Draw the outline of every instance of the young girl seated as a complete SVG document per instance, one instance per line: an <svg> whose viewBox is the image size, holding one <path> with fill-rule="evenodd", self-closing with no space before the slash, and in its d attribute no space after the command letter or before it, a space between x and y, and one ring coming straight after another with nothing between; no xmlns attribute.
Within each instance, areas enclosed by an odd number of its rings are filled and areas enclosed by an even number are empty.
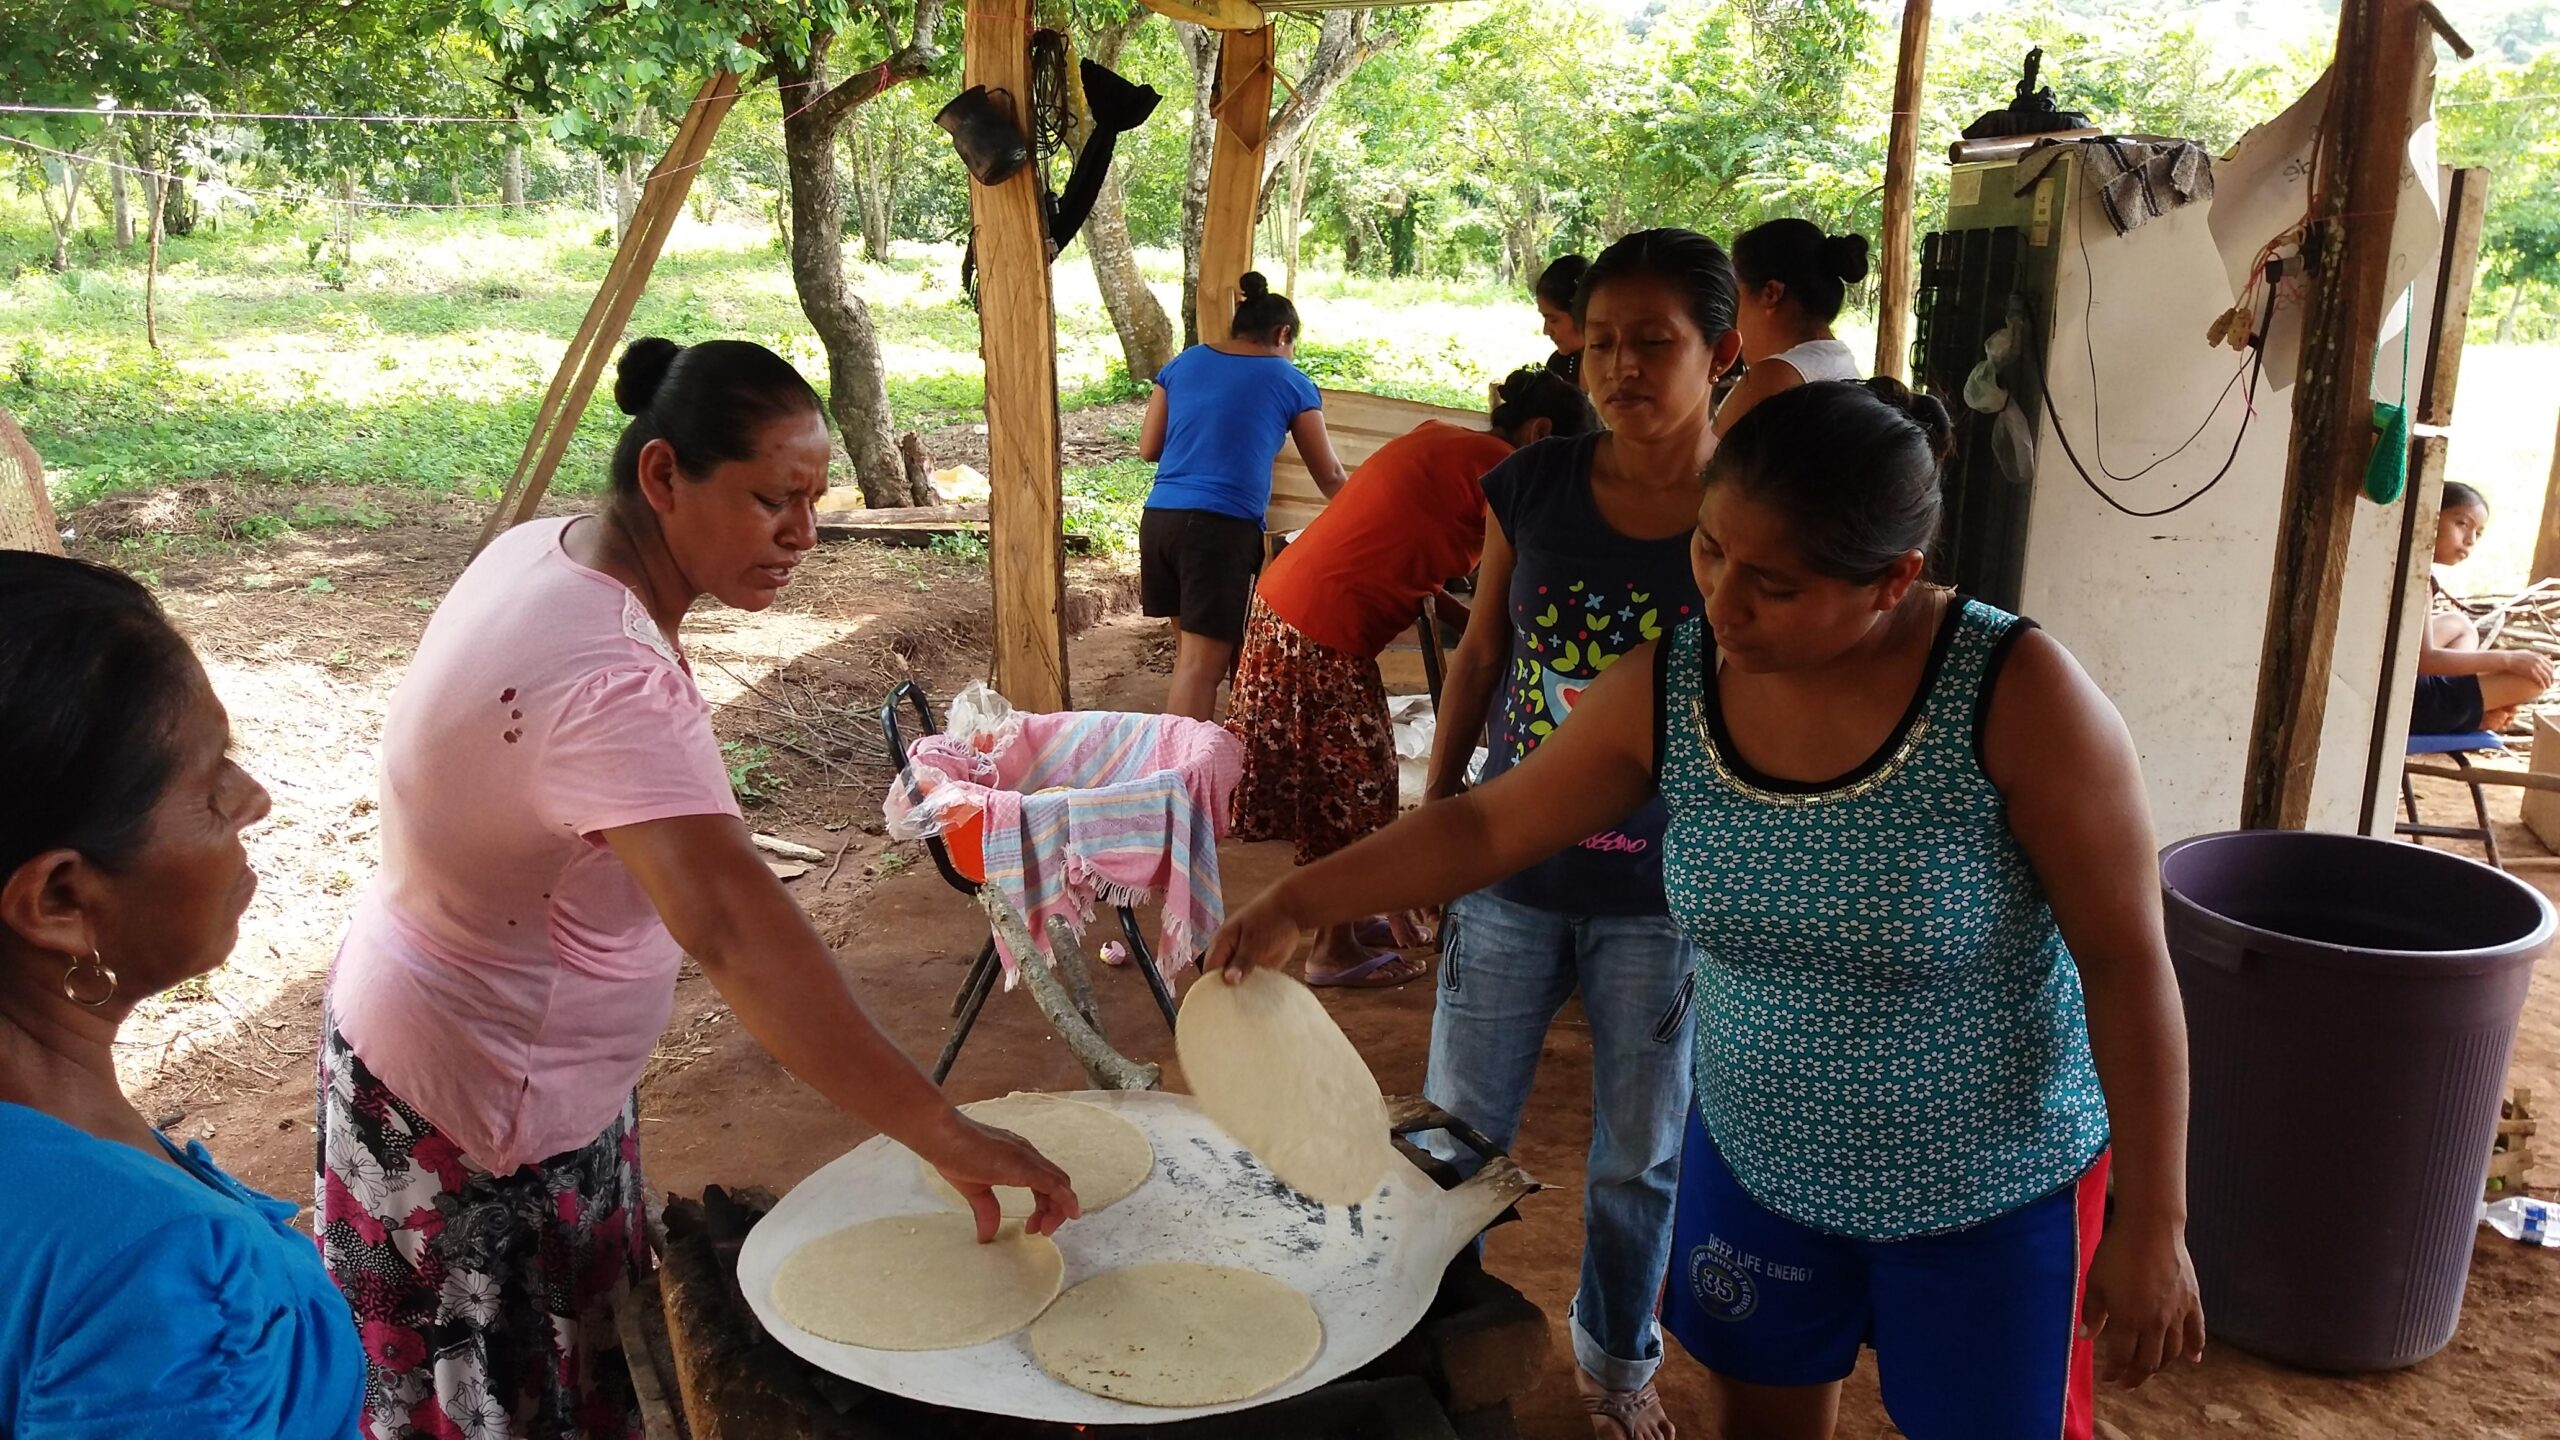
<svg viewBox="0 0 2560 1440"><path fill-rule="evenodd" d="M1158 374L1142 426L1139 454L1160 464L1140 522L1140 576L1142 611L1177 623L1179 644L1164 712L1208 720L1244 633L1247 609L1262 558L1273 463L1284 441L1293 441L1314 481L1329 500L1347 479L1328 439L1316 386L1291 361L1300 333L1299 316L1287 296L1273 294L1259 271L1243 274L1228 339L1187 348Z"/></svg>
<svg viewBox="0 0 2560 1440"><path fill-rule="evenodd" d="M2516 709L2540 696L2553 683L2554 669L2546 658L2528 651L2483 649L2471 617L2450 605L2439 585L2435 591L2444 607L2429 616L2418 668L2410 726L2413 735L2450 735L2502 731L2514 718ZM2458 565L2469 557L2489 522L2485 499L2471 486L2449 481L2444 487L2433 563L2440 566Z"/></svg>
<svg viewBox="0 0 2560 1440"><path fill-rule="evenodd" d="M1398 808L1398 776L1386 696L1376 659L1395 636L1413 625L1423 599L1475 568L1484 543L1487 504L1482 478L1517 448L1547 437L1583 435L1597 422L1577 388L1552 371L1515 371L1497 389L1490 434L1432 420L1379 448L1318 517L1270 566L1256 593L1239 662L1229 725L1244 742L1247 757L1234 800L1234 833L1242 839L1292 839L1298 864L1309 864L1392 822ZM1311 985L1397 985L1428 972L1427 961L1368 950L1348 924L1322 931L1306 963Z"/></svg>

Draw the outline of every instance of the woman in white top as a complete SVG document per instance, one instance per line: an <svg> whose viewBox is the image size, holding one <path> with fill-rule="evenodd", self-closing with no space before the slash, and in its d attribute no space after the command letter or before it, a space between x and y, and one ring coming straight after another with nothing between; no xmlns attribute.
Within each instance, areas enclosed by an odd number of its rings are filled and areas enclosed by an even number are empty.
<svg viewBox="0 0 2560 1440"><path fill-rule="evenodd" d="M1864 372L1849 347L1834 336L1831 326L1842 308L1847 287L1863 280L1868 272L1869 242L1859 234L1827 235L1817 226L1799 218L1765 223L1739 236L1730 252L1739 282L1740 301L1735 320L1749 372L1718 409L1713 428L1720 437L1759 402L1781 391L1809 382L1859 380Z"/></svg>

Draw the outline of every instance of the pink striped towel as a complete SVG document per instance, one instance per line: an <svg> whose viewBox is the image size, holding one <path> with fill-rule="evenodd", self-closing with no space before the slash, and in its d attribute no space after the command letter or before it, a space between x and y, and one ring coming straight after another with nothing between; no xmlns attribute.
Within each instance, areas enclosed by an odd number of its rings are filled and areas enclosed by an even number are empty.
<svg viewBox="0 0 2560 1440"><path fill-rule="evenodd" d="M971 809L983 810L986 881L1028 925L1044 959L1050 959L1048 921L1059 918L1078 936L1098 904L1135 905L1160 896L1163 901L1157 963L1168 978L1195 961L1197 949L1224 919L1216 843L1229 832L1229 800L1241 774L1242 746L1224 727L1183 717L1109 712L1016 715L979 743L947 735L925 736L909 748L914 779L892 791L892 828L934 834ZM1018 957L1003 953L1009 971Z"/></svg>

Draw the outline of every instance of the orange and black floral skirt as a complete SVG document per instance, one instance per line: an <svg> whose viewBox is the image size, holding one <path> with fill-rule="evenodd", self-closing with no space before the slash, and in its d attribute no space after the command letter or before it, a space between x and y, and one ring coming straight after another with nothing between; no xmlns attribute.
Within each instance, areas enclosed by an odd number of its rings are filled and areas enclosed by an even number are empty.
<svg viewBox="0 0 2560 1440"><path fill-rule="evenodd" d="M1375 661L1321 644L1289 626L1257 596L1252 607L1238 663L1228 726L1243 743L1246 758L1233 805L1233 833L1245 840L1289 839L1294 843L1297 863L1304 864L1335 852L1391 822L1398 810L1398 772L1383 683Z"/></svg>

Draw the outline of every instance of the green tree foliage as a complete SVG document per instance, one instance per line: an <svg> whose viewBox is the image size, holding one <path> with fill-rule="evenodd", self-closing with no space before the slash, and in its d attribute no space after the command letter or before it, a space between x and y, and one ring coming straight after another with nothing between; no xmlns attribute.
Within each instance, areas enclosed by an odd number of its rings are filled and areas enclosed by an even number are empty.
<svg viewBox="0 0 2560 1440"><path fill-rule="evenodd" d="M2439 153L2447 164L2487 166L2492 172L2489 210L2483 232L2484 278L2505 293L2484 299L2481 308L2497 306L2499 340L2513 338L2522 312L2535 305L2544 324L2560 318L2552 293L2560 288L2560 46L2523 65L2479 66L2457 74L2439 95Z"/></svg>

